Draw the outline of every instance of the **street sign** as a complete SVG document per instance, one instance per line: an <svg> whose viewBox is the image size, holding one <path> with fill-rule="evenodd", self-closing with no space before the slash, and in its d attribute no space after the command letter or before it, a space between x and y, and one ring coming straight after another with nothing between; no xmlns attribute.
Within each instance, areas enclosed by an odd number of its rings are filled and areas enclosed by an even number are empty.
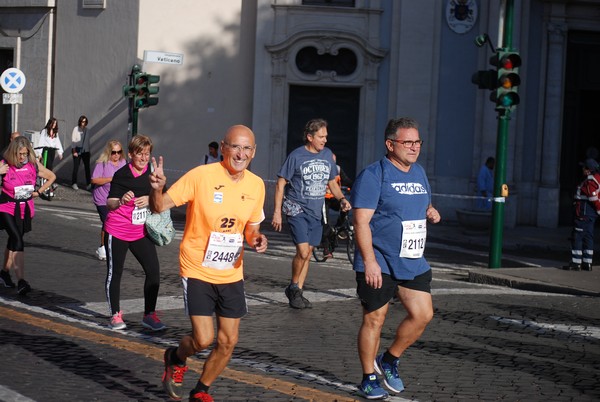
<svg viewBox="0 0 600 402"><path fill-rule="evenodd" d="M3 93L3 104L22 104L23 102L23 98L22 93Z"/></svg>
<svg viewBox="0 0 600 402"><path fill-rule="evenodd" d="M10 93L19 93L24 87L26 82L26 78L23 72L16 68L10 68L5 70L0 77L0 85L5 92Z"/></svg>
<svg viewBox="0 0 600 402"><path fill-rule="evenodd" d="M172 53L156 51L152 51L144 50L144 61L149 62L153 62L165 64L182 65L183 63L183 54L176 53Z"/></svg>

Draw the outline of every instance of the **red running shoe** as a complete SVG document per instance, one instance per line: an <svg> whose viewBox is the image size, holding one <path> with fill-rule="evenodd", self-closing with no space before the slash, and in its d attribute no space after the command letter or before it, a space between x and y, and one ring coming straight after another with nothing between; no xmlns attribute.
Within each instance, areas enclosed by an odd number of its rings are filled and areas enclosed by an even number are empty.
<svg viewBox="0 0 600 402"><path fill-rule="evenodd" d="M162 379L163 388L172 400L182 400L182 386L185 373L188 369L188 365L180 366L172 363L171 360L172 353L175 353L176 349L174 346L166 350L164 354L164 361L165 367Z"/></svg>
<svg viewBox="0 0 600 402"><path fill-rule="evenodd" d="M190 397L189 401L192 402L214 402L214 399L207 393L203 391L197 392L192 391L190 394Z"/></svg>

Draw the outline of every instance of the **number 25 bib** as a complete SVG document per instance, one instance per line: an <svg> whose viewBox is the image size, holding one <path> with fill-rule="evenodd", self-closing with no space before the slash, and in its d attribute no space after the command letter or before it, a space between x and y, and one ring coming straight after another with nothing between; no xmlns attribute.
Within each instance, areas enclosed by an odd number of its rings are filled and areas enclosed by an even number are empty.
<svg viewBox="0 0 600 402"><path fill-rule="evenodd" d="M243 241L242 235L238 233L231 234L215 232L211 232L208 246L205 253L205 257L202 265L208 267L223 270L228 269L232 269L242 253Z"/></svg>
<svg viewBox="0 0 600 402"><path fill-rule="evenodd" d="M403 229L401 244L400 257L409 258L419 258L423 256L426 238L426 219L420 220L402 221Z"/></svg>

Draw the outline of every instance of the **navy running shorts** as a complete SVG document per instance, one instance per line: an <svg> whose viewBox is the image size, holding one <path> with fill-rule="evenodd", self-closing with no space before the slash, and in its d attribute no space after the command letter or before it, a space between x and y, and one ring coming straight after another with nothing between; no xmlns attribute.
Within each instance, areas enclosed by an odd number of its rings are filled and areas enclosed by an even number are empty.
<svg viewBox="0 0 600 402"><path fill-rule="evenodd" d="M313 217L304 212L294 216L287 216L287 220L290 227L291 234L294 244L298 244L307 243L311 246L318 246L321 242L323 226L321 220Z"/></svg>

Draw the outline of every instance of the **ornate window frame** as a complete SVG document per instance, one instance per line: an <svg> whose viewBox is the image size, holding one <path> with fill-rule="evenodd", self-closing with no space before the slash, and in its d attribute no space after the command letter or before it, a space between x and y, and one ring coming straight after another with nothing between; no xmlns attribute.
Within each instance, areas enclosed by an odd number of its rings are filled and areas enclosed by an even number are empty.
<svg viewBox="0 0 600 402"><path fill-rule="evenodd" d="M379 66L388 52L384 49L374 47L358 35L349 32L321 30L305 30L294 34L279 42L265 46L271 57L271 101L272 109L270 125L271 129L271 166L279 166L284 162L287 137L286 138L289 109L289 85L338 86L360 88L360 97L357 153L357 165L364 165L375 149L374 136L368 135L376 125L376 105L379 76ZM319 54L329 54L336 55L340 48L347 48L355 53L357 60L356 70L348 75L339 75L332 71L318 71L314 74L307 74L300 71L295 63L297 52L306 47L315 47Z"/></svg>

